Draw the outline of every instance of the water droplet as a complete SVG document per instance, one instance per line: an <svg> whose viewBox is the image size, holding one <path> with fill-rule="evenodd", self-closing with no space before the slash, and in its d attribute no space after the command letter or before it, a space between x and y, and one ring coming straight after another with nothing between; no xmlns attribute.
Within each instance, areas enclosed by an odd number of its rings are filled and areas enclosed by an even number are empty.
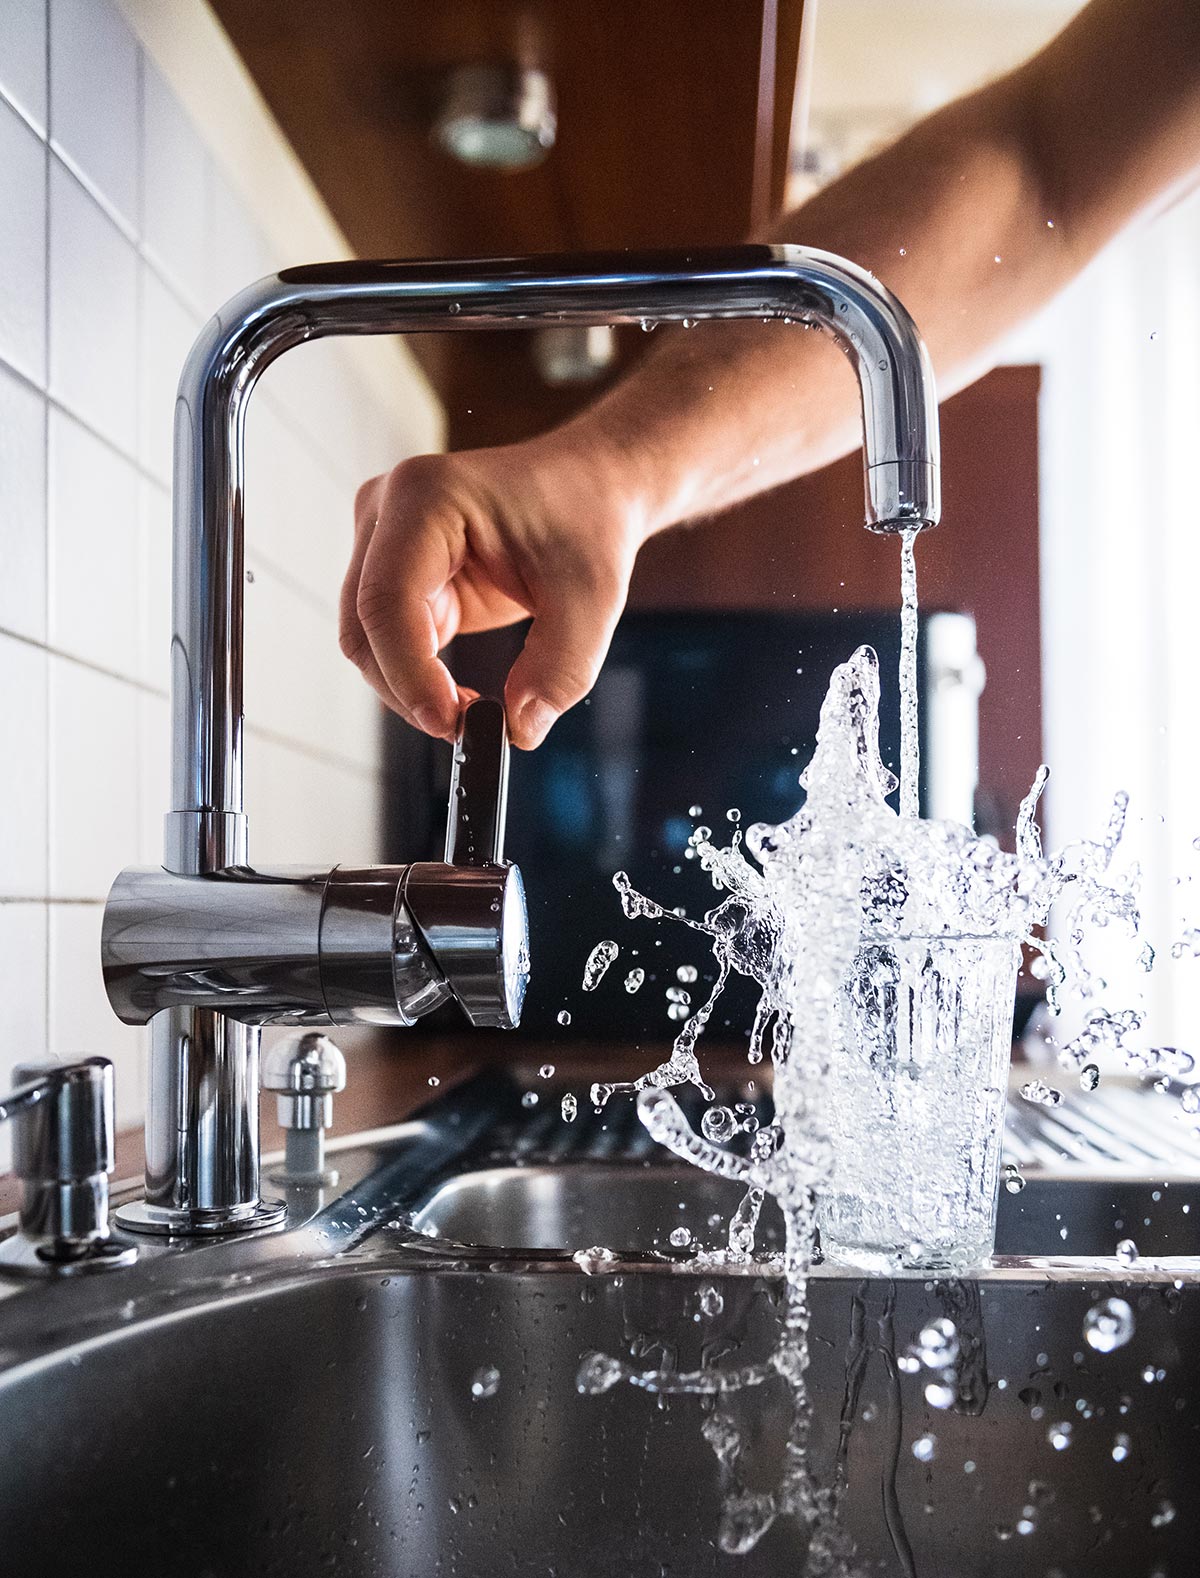
<svg viewBox="0 0 1200 1578"><path fill-rule="evenodd" d="M1174 1505L1168 1500L1164 1498L1159 1502L1157 1507L1150 1519L1150 1527L1155 1528L1162 1528L1173 1522L1176 1514Z"/></svg>
<svg viewBox="0 0 1200 1578"><path fill-rule="evenodd" d="M1111 1455L1114 1462L1120 1463L1126 1460L1130 1454L1132 1444L1130 1436L1126 1433L1120 1432L1115 1435L1111 1451Z"/></svg>
<svg viewBox="0 0 1200 1578"><path fill-rule="evenodd" d="M919 1333L915 1347L916 1355L926 1367L932 1369L942 1369L954 1364L960 1354L960 1343L956 1325L947 1317L939 1317L932 1321Z"/></svg>
<svg viewBox="0 0 1200 1578"><path fill-rule="evenodd" d="M1073 1423L1066 1421L1050 1425L1047 1434L1047 1440L1056 1451L1064 1451L1070 1447L1073 1434Z"/></svg>
<svg viewBox="0 0 1200 1578"><path fill-rule="evenodd" d="M430 1088L437 1088L440 1084L440 1078L434 1075L430 1075L427 1082Z"/></svg>
<svg viewBox="0 0 1200 1578"><path fill-rule="evenodd" d="M594 1082L590 1088L589 1094L592 1104L601 1109L612 1096L614 1088L611 1084L600 1082Z"/></svg>
<svg viewBox="0 0 1200 1578"><path fill-rule="evenodd" d="M703 1284L699 1290L698 1299L701 1314L706 1318L714 1318L722 1313L724 1306L724 1300L722 1295L716 1287L711 1284Z"/></svg>
<svg viewBox="0 0 1200 1578"><path fill-rule="evenodd" d="M564 1009L558 1012L557 1016L557 1021L560 1026L569 1026L572 1020L572 1016L568 1010Z"/></svg>
<svg viewBox="0 0 1200 1578"><path fill-rule="evenodd" d="M1016 1163L1008 1162L1002 1167L1002 1177L1004 1188L1011 1194L1018 1194L1024 1189L1026 1181L1020 1172Z"/></svg>
<svg viewBox="0 0 1200 1578"><path fill-rule="evenodd" d="M730 807L726 813L727 819L732 823L736 823L740 822L742 813L738 807Z"/></svg>
<svg viewBox="0 0 1200 1578"><path fill-rule="evenodd" d="M577 1372L576 1385L578 1391L586 1395L597 1395L610 1389L622 1379L624 1368L618 1360L602 1353L592 1353L585 1356Z"/></svg>
<svg viewBox="0 0 1200 1578"><path fill-rule="evenodd" d="M1105 1353L1113 1352L1128 1343L1134 1334L1136 1324L1134 1314L1129 1304L1122 1298L1108 1298L1090 1308L1085 1315L1083 1326L1083 1335L1089 1346L1098 1352Z"/></svg>
<svg viewBox="0 0 1200 1578"><path fill-rule="evenodd" d="M695 966L688 964L683 964L678 967L676 971L676 977L679 982L686 985L695 983L698 977L698 972Z"/></svg>
<svg viewBox="0 0 1200 1578"><path fill-rule="evenodd" d="M479 1400L487 1399L495 1396L500 1386L501 1376L499 1369L494 1366L488 1365L477 1370L472 1378L471 1385L471 1394L474 1399Z"/></svg>
<svg viewBox="0 0 1200 1578"><path fill-rule="evenodd" d="M702 806L698 804L694 804L689 807L688 813L690 817L694 818L700 816L702 813Z"/></svg>
<svg viewBox="0 0 1200 1578"><path fill-rule="evenodd" d="M602 1246L593 1247L576 1251L572 1257L575 1263L588 1275L600 1274L612 1268L617 1258L612 1250Z"/></svg>
<svg viewBox="0 0 1200 1578"><path fill-rule="evenodd" d="M551 1063L544 1063L539 1069L539 1077L544 1080L552 1078L555 1073L555 1065Z"/></svg>
<svg viewBox="0 0 1200 1578"><path fill-rule="evenodd" d="M1055 1088L1048 1086L1040 1080L1034 1080L1025 1083L1020 1088L1020 1096L1033 1104L1049 1106L1056 1106L1062 1102L1062 1092Z"/></svg>
<svg viewBox="0 0 1200 1578"><path fill-rule="evenodd" d="M670 1243L677 1248L688 1248L693 1242L691 1231L683 1226L679 1226L671 1231L669 1238Z"/></svg>
<svg viewBox="0 0 1200 1578"><path fill-rule="evenodd" d="M913 1441L911 1450L914 1457L921 1462L930 1462L935 1458L937 1450L937 1438L931 1434L924 1434Z"/></svg>
<svg viewBox="0 0 1200 1578"><path fill-rule="evenodd" d="M644 983L645 977L645 970L639 966L629 971L625 978L624 983L625 990L630 994L636 993Z"/></svg>
<svg viewBox="0 0 1200 1578"><path fill-rule="evenodd" d="M724 1143L736 1133L738 1126L733 1112L726 1106L715 1106L707 1109L701 1118L701 1130L704 1137L713 1143Z"/></svg>
<svg viewBox="0 0 1200 1578"><path fill-rule="evenodd" d="M458 315L461 311L461 304L458 302L451 302L447 309L450 315Z"/></svg>
<svg viewBox="0 0 1200 1578"><path fill-rule="evenodd" d="M617 943L609 938L596 944L587 958L582 982L583 990L592 991L596 989L610 966L618 955L619 949Z"/></svg>
<svg viewBox="0 0 1200 1578"><path fill-rule="evenodd" d="M1119 1241L1116 1246L1116 1257L1122 1265L1131 1266L1138 1260L1139 1254L1136 1244L1132 1239L1125 1238Z"/></svg>
<svg viewBox="0 0 1200 1578"><path fill-rule="evenodd" d="M525 1092L521 1097L522 1106L527 1109L531 1109L539 1104L539 1096L537 1092L531 1090Z"/></svg>
<svg viewBox="0 0 1200 1578"><path fill-rule="evenodd" d="M667 1009L668 1019L677 1022L688 1019L690 1015L689 1007L686 1004L679 1002L669 1002Z"/></svg>
<svg viewBox="0 0 1200 1578"><path fill-rule="evenodd" d="M924 1390L924 1395L927 1403L932 1407L942 1410L951 1408L957 1400L957 1387L946 1380L941 1379L928 1382Z"/></svg>
<svg viewBox="0 0 1200 1578"><path fill-rule="evenodd" d="M576 1096L572 1093L567 1093L562 1097L560 1108L563 1120L567 1122L573 1122L576 1117L578 1108Z"/></svg>

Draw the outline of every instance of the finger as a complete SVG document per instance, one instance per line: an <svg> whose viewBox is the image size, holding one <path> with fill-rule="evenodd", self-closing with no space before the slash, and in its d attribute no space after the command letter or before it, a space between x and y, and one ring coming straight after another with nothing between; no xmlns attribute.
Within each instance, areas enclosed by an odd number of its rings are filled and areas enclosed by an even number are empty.
<svg viewBox="0 0 1200 1578"><path fill-rule="evenodd" d="M557 592L554 600L538 612L508 678L505 695L513 742L525 750L538 746L560 715L590 692L605 655L624 602L626 585L617 574L610 577L587 573Z"/></svg>
<svg viewBox="0 0 1200 1578"><path fill-rule="evenodd" d="M395 517L393 500L384 496L385 520L371 534L363 555L355 601L355 614L369 645L371 657L393 705L426 732L438 737L453 738L459 709L457 687L438 654L444 633L450 632L457 616L450 583L457 568L447 530L432 516L404 523L403 537L385 516Z"/></svg>
<svg viewBox="0 0 1200 1578"><path fill-rule="evenodd" d="M413 727L418 727L409 710L401 705L388 686L376 661L357 611L357 600L362 568L370 540L377 526L379 503L386 478L381 476L370 480L359 489L355 501L356 530L353 550L339 596L339 644L344 655L357 667L383 704Z"/></svg>
<svg viewBox="0 0 1200 1578"><path fill-rule="evenodd" d="M363 671L371 657L370 646L357 614L357 600L363 561L377 522L381 478L374 478L359 489L355 502L355 533L352 553L339 595L339 644L344 655Z"/></svg>

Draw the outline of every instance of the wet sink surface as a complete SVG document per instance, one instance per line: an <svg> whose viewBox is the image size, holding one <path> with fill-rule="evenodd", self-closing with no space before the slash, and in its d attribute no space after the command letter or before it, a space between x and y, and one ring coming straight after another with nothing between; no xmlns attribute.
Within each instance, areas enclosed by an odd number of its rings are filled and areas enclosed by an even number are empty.
<svg viewBox="0 0 1200 1578"><path fill-rule="evenodd" d="M633 1253L656 1252L678 1258L669 1234L684 1226L700 1250L717 1250L726 1246L728 1221L745 1193L740 1185L680 1165L573 1163L484 1168L450 1179L434 1191L413 1218L418 1230L461 1243L530 1250L570 1250L595 1244ZM1142 1258L1187 1253L1187 1246L1200 1247L1200 1182L1193 1180L1159 1181L1112 1176L1100 1178L1033 1178L1017 1193L1000 1192L996 1254L1022 1257L1111 1256L1119 1240L1133 1239ZM756 1243L767 1254L782 1248L782 1217L769 1199L762 1212Z"/></svg>
<svg viewBox="0 0 1200 1578"><path fill-rule="evenodd" d="M498 1164L490 1143L449 1161L437 1135L414 1130L393 1144L338 1155L343 1182L327 1198L292 1201L309 1227L252 1241L149 1254L130 1272L0 1299L0 1569L6 1578L81 1573L127 1578L251 1574L487 1578L506 1573L583 1578L803 1573L805 1540L795 1520L781 1520L743 1557L718 1548L724 1474L701 1431L718 1405L743 1432L739 1478L750 1491L773 1483L793 1403L780 1378L723 1397L657 1396L623 1383L599 1395L581 1395L575 1382L587 1354L611 1353L640 1370L731 1369L765 1360L780 1339L780 1282L746 1272L719 1275L653 1257L673 1225L718 1243L738 1190L647 1155ZM1014 1264L960 1281L859 1279L826 1267L812 1282L812 1456L826 1485L843 1455L842 1518L869 1573L968 1578L975 1574L1185 1574L1195 1547L1200 1309L1196 1263L1087 1266L1078 1260L1051 1268ZM1036 1179L1002 1203L1001 1243L1011 1255L1111 1254L1117 1215L1147 1256L1181 1248L1195 1182ZM928 1376L898 1367L920 1329L938 1314L953 1319L964 1342L954 1407L935 1409L923 1395ZM1088 1308L1117 1292L1133 1306L1138 1330L1124 1349L1096 1354L1081 1338ZM584 1276L567 1252L600 1239L640 1256L604 1275ZM913 1457L914 1440L936 1437L930 1462ZM1066 1451L1051 1445L1051 1426L1071 1424ZM1118 1434L1130 1437L1124 1461L1112 1457Z"/></svg>

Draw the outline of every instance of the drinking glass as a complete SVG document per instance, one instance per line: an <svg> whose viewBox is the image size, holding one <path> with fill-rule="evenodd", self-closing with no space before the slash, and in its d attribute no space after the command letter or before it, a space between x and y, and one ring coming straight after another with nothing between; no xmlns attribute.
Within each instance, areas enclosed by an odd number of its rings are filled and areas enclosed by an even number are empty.
<svg viewBox="0 0 1200 1578"><path fill-rule="evenodd" d="M993 1249L1019 947L1009 938L962 936L911 936L863 941L836 1001L827 1108L833 1157L832 1185L816 1207L824 1251L829 1257L877 1272L960 1270L986 1259Z"/></svg>

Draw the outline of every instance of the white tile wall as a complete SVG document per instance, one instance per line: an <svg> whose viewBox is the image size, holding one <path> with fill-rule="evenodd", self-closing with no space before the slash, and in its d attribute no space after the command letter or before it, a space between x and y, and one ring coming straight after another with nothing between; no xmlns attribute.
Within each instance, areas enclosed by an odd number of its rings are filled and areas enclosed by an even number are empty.
<svg viewBox="0 0 1200 1578"><path fill-rule="evenodd" d="M138 256L134 246L64 165L53 159L49 172L49 385L52 396L132 457L137 451Z"/></svg>
<svg viewBox="0 0 1200 1578"><path fill-rule="evenodd" d="M144 1033L121 1026L107 1007L98 966L102 899L121 866L158 859L167 800L171 436L178 369L201 322L224 297L287 260L268 242L202 136L110 0L0 0L0 517L0 729L5 765L0 785L0 1088L21 1058L100 1052L116 1060L119 1119L137 1122L144 1094ZM406 415L372 394L341 345L284 357L251 407L248 437L247 584L247 805L259 860L368 861L378 856L379 716L374 700L336 650L336 608L357 482L405 454ZM8 1138L0 1125L0 1171L8 1164Z"/></svg>
<svg viewBox="0 0 1200 1578"><path fill-rule="evenodd" d="M139 223L140 58L136 40L115 9L100 0L50 0L50 130L53 148L87 181L93 192L133 232Z"/></svg>
<svg viewBox="0 0 1200 1578"><path fill-rule="evenodd" d="M0 224L0 356L40 385L46 381L46 295L44 286L46 263L46 155L42 143L11 106L0 99Z"/></svg>
<svg viewBox="0 0 1200 1578"><path fill-rule="evenodd" d="M137 678L141 667L139 615L141 560L138 508L139 475L129 460L57 407L49 412L48 478L49 641L56 649L128 678Z"/></svg>
<svg viewBox="0 0 1200 1578"><path fill-rule="evenodd" d="M0 91L24 114L39 133L45 132L47 111L47 0L5 0L0 7Z"/></svg>
<svg viewBox="0 0 1200 1578"><path fill-rule="evenodd" d="M0 576L0 628L39 640L44 639L46 628L46 543L44 531L27 529L26 523L44 520L46 503L46 403L42 395L0 364L0 534L4 543L3 572Z"/></svg>

